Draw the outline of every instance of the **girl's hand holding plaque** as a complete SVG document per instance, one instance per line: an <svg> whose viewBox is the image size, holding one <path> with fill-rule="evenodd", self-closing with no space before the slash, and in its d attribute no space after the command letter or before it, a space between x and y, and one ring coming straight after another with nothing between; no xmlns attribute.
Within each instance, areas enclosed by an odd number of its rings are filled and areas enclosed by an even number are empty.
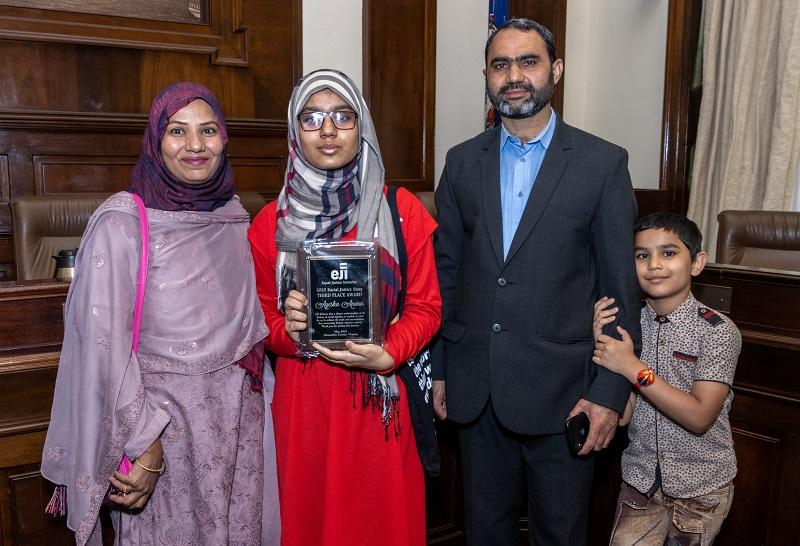
<svg viewBox="0 0 800 546"><path fill-rule="evenodd" d="M317 343L312 344L313 348L324 358L330 362L348 367L355 367L377 371L387 371L394 367L394 358L379 345L371 344L360 344L350 341L345 341L345 350L333 350ZM305 312L308 302L305 296L297 290L291 290L284 303L285 315L285 328L290 337L298 344L301 332L307 329L307 316Z"/></svg>
<svg viewBox="0 0 800 546"><path fill-rule="evenodd" d="M346 350L332 350L315 343L314 346L322 357L333 363L348 367L353 367L372 370L377 372L388 371L394 368L395 363L394 358L379 345L371 344L360 344L350 341L346 341Z"/></svg>
<svg viewBox="0 0 800 546"><path fill-rule="evenodd" d="M299 343L300 336L300 332L307 329L307 316L305 312L307 304L307 300L303 294L296 290L291 290L284 301L285 321L285 328L290 337L295 343Z"/></svg>

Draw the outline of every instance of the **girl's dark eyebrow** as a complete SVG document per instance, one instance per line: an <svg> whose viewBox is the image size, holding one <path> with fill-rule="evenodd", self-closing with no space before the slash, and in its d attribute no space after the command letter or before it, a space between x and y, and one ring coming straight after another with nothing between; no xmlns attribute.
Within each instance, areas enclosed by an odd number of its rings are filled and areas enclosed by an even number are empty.
<svg viewBox="0 0 800 546"><path fill-rule="evenodd" d="M354 111L353 108L346 104L340 104L342 105L337 105L333 107L334 108L328 111L341 111L345 110L350 111ZM324 110L319 108L309 107L304 107L300 113L313 112L326 112L329 110Z"/></svg>

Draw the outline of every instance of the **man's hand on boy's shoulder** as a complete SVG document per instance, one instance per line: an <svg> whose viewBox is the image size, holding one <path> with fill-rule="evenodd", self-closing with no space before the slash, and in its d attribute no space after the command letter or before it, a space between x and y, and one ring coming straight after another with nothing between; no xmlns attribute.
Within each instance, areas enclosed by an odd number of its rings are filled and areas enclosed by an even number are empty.
<svg viewBox="0 0 800 546"><path fill-rule="evenodd" d="M617 331L621 337L621 341L604 334L598 336L594 352L592 359L594 363L604 367L610 371L621 375L631 382L635 380L636 375L645 365L637 358L635 354L632 340L628 332L619 325Z"/></svg>

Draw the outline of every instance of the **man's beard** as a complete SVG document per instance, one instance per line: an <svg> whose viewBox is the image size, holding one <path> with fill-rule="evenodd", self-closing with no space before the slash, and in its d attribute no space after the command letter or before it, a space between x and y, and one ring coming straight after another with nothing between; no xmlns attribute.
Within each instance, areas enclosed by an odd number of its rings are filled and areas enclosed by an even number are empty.
<svg viewBox="0 0 800 546"><path fill-rule="evenodd" d="M537 90L533 85L521 82L509 84L501 88L495 96L489 91L487 85L487 93L492 104L499 113L504 117L514 119L522 119L531 117L535 115L539 112L549 103L553 96L555 83L551 73L548 81L542 88ZM529 92L531 96L516 107L512 105L500 96L512 89L522 89Z"/></svg>

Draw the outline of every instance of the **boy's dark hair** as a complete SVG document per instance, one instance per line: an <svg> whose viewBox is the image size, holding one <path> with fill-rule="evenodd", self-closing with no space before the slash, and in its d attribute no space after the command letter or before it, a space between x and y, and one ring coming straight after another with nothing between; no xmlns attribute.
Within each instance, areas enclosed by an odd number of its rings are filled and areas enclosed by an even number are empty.
<svg viewBox="0 0 800 546"><path fill-rule="evenodd" d="M488 61L488 52L492 42L498 33L506 29L513 29L527 32L536 31L545 42L551 64L556 60L556 51L554 37L551 31L546 27L535 21L525 18L510 18L494 32L488 37L485 47L485 60Z"/></svg>
<svg viewBox="0 0 800 546"><path fill-rule="evenodd" d="M638 221L633 229L635 234L648 229L662 229L673 233L678 236L690 252L691 260L694 261L697 255L701 251L702 239L702 234L696 223L684 216L679 214L666 212L657 212L645 216Z"/></svg>

